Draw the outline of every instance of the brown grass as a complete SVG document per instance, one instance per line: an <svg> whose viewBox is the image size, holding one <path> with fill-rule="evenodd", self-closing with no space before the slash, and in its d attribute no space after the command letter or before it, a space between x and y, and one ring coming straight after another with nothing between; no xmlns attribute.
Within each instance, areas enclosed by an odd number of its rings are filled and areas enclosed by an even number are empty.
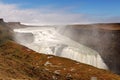
<svg viewBox="0 0 120 80"><path fill-rule="evenodd" d="M116 75L117 74L112 74L111 72L99 69L92 66L91 66L84 64L68 59L55 56L51 55L48 55L37 53L27 48L13 42L6 42L6 43L0 46L0 78L20 79L23 80L27 79L30 80L90 80L92 76L93 77L97 77L98 80L120 80L120 76Z"/></svg>

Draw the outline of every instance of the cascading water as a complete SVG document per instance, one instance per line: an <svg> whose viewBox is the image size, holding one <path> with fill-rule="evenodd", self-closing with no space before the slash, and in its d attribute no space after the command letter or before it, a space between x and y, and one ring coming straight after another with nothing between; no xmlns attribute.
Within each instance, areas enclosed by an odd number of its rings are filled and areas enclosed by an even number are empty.
<svg viewBox="0 0 120 80"><path fill-rule="evenodd" d="M104 63L98 52L96 52L96 51L81 44L71 39L70 38L60 34L60 33L57 32L57 28L53 27L26 27L28 28L14 29L15 32L20 33L32 33L34 37L34 41L33 42L28 44L29 43L25 43L23 41L21 44L37 52L42 53L51 54L63 57L66 57L80 62L95 66L96 67L100 68L107 69L107 67ZM17 40L17 35L16 38Z"/></svg>

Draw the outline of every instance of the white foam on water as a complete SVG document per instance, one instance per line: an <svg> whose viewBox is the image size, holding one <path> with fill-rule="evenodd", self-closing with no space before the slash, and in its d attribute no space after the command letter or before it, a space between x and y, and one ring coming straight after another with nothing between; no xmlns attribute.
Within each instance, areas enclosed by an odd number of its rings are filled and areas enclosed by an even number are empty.
<svg viewBox="0 0 120 80"><path fill-rule="evenodd" d="M34 37L34 41L33 42L28 44L29 43L20 43L23 45L37 52L42 53L55 55L68 58L84 63L95 66L96 67L104 69L107 69L107 67L105 63L103 61L101 57L98 52L97 52L94 50L79 43L71 39L70 38L60 34L60 33L57 32L56 28L52 27L27 27L29 28L14 29L15 32L22 33L32 33ZM17 39L17 36L16 37Z"/></svg>

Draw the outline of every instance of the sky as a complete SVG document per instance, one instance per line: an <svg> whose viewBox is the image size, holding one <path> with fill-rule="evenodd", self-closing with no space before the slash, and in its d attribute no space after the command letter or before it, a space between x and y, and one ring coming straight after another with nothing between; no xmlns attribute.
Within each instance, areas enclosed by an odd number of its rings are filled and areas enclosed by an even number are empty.
<svg viewBox="0 0 120 80"><path fill-rule="evenodd" d="M96 23L106 23L110 22L114 23L116 22L120 22L120 0L0 0L0 18L4 18L4 20L10 22L14 21L17 22L19 21L23 23L30 24L39 24L37 25L46 24L79 24Z"/></svg>

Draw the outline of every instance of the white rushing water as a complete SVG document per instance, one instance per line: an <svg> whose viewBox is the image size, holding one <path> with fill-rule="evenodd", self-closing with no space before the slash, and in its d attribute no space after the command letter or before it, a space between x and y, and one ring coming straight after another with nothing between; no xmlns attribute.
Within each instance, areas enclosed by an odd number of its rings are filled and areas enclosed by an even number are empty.
<svg viewBox="0 0 120 80"><path fill-rule="evenodd" d="M34 41L31 43L22 42L21 44L37 52L42 53L55 55L68 58L84 63L95 66L96 67L100 68L107 69L107 67L100 56L99 53L94 50L79 43L71 39L70 38L60 34L57 32L57 28L51 27L26 27L28 28L14 29L15 32L20 33L32 33L34 37ZM16 40L19 42L17 39L17 34L16 36ZM23 39L18 39L21 40Z"/></svg>

